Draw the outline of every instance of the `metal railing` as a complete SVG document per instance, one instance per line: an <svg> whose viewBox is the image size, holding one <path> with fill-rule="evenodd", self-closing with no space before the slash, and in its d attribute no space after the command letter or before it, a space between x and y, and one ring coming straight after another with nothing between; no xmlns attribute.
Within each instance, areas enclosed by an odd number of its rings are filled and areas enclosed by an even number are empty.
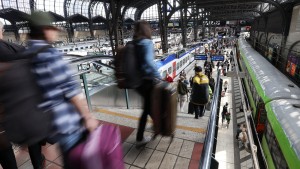
<svg viewBox="0 0 300 169"><path fill-rule="evenodd" d="M72 56L76 57L70 61L71 64L75 64L78 68L78 72L73 75L74 76L79 76L82 81L83 85L83 88L85 93L88 106L91 112L92 108L91 101L90 97L92 92L92 94L99 92L98 91L99 91L105 87L94 87L98 89L97 91L92 91L89 90L90 86L89 84L92 80L92 82L96 80L98 84L102 84L102 86L104 86L108 83L114 82L114 80L111 76L94 71L93 70L90 66L90 64L94 62L97 64L110 69L115 69L109 65L99 62L97 61L104 59L113 59L113 57L112 56L102 55L97 55L82 57L77 57L76 55L72 55ZM83 69L79 69L80 66L81 68L81 64L84 64L87 63L87 67ZM99 76L92 76L91 73L95 73ZM87 75L91 75L88 78ZM103 75L103 78L99 77ZM71 55L66 55L66 56L70 56Z"/></svg>
<svg viewBox="0 0 300 169"><path fill-rule="evenodd" d="M250 128L255 124L253 124L253 120L252 113L249 108L248 101L249 103L247 96L243 93L247 93L246 92L243 85L241 77L237 76L240 90L241 96L241 103L243 108L244 112L245 121L247 129L247 132L249 143L250 146L248 148L250 149L252 157L253 164L253 168L256 169L265 168L267 169L268 168L265 157L263 155L261 146L258 140L258 138L253 138L253 135L257 137L255 127ZM234 62L237 75L239 71L238 63L236 55L234 55ZM257 147L259 150L259 156L262 158L263 162L261 162L258 160L257 151ZM256 144L258 144L259 145L255 145L254 139L256 139ZM247 102L246 100L247 98ZM252 120L252 124L251 122ZM253 130L254 128L254 132Z"/></svg>
<svg viewBox="0 0 300 169"><path fill-rule="evenodd" d="M220 107L221 97L222 85L223 81L220 77L220 70L218 70L217 76L217 80L215 86L215 90L213 94L213 98L211 106L211 115L208 122L207 130L203 148L200 161L199 169L203 169L218 168L218 163L215 158L216 145L217 141L218 125L218 120Z"/></svg>
<svg viewBox="0 0 300 169"><path fill-rule="evenodd" d="M242 81L241 77L237 76L240 90L242 102L241 102L243 110L244 110L245 122L247 127L247 131L249 143L250 146L248 148L250 149L252 157L253 164L253 168L256 169L261 169L259 168L267 169L268 167L265 156L264 156L261 145L258 138L255 127L254 122L252 115L252 111L251 113L250 108L248 97L247 98L245 87ZM239 72L238 61L236 57L236 55L234 55L234 62L236 66L235 69L236 72ZM260 160L259 162L258 157L258 155Z"/></svg>

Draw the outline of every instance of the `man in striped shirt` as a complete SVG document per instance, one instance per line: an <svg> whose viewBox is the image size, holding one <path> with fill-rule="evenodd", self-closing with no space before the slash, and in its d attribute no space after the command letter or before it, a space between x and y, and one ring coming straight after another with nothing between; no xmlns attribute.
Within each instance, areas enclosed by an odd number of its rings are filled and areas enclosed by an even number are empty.
<svg viewBox="0 0 300 169"><path fill-rule="evenodd" d="M67 157L70 150L81 141L85 134L86 130L93 131L98 125L98 121L94 119L89 111L85 98L82 94L80 86L76 80L71 76L74 74L62 58L62 54L54 48L49 47L39 53L32 59L33 67L33 71L36 76L37 82L43 93L44 101L41 107L44 111L51 110L53 114L53 129L49 139L59 143L64 156L64 167L69 168ZM56 40L57 38L58 29L53 26L52 25L53 20L49 14L44 12L33 12L29 21L29 26L31 31L29 35L30 39L28 45L28 52L32 51L36 51L36 49L41 48ZM85 125L81 125L83 121Z"/></svg>

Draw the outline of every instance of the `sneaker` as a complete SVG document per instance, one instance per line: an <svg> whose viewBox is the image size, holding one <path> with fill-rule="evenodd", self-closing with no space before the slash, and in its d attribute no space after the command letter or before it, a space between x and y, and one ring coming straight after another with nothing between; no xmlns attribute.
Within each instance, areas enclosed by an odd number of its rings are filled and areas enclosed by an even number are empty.
<svg viewBox="0 0 300 169"><path fill-rule="evenodd" d="M145 145L151 141L151 137L144 137L142 141L136 141L136 146L137 148L141 147Z"/></svg>

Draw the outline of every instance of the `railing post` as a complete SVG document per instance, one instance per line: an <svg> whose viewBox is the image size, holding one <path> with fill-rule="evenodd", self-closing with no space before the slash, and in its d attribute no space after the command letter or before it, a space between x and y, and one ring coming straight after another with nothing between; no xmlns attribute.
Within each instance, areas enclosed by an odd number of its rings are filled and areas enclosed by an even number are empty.
<svg viewBox="0 0 300 169"><path fill-rule="evenodd" d="M127 109L129 109L129 100L128 93L128 89L125 89L125 93L126 103Z"/></svg>
<svg viewBox="0 0 300 169"><path fill-rule="evenodd" d="M219 164L217 160L213 157L211 157L211 162L210 169L218 169Z"/></svg>
<svg viewBox="0 0 300 169"><path fill-rule="evenodd" d="M89 94L88 85L86 77L86 76L85 72L84 74L81 74L80 76L83 82L84 88L85 93L88 106L90 113L92 110L91 102Z"/></svg>

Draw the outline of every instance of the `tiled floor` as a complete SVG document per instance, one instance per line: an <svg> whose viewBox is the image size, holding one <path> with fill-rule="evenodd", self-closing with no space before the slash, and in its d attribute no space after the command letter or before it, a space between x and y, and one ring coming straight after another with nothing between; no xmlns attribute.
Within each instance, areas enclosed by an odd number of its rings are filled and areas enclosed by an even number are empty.
<svg viewBox="0 0 300 169"><path fill-rule="evenodd" d="M164 169L170 168L171 169L187 169L198 168L200 157L202 150L203 145L204 144L181 139L179 138L174 138L170 144L170 137L164 137L158 136L154 141L149 143L144 147L139 149L135 147L135 143L136 129L128 138L123 144L124 156L124 160L127 169L135 167L135 168ZM150 132L146 132L145 135L149 136L153 135Z"/></svg>
<svg viewBox="0 0 300 169"><path fill-rule="evenodd" d="M126 169L142 168L157 169L165 169L169 168L180 169L194 169L198 168L200 157L203 145L204 144L176 138L174 138L172 143L170 143L170 138L158 136L155 140L149 143L144 147L140 148L136 148L135 143L136 130L132 128L120 125L120 129L123 143L124 162L125 162ZM52 145L48 144L45 146L43 146L42 151L46 158L46 169L62 169L62 157L57 145ZM14 148L18 166L19 166L19 169L33 169L31 163L27 148L23 147L15 146ZM146 132L145 135L148 136L154 135L150 132ZM108 123L103 121L102 121L102 123Z"/></svg>

